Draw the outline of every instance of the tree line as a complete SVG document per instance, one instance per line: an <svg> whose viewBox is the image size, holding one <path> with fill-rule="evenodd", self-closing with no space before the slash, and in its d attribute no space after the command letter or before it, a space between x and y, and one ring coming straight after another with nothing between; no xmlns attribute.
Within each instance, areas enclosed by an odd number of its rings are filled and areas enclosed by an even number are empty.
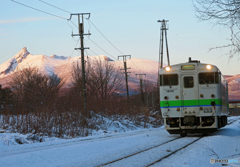
<svg viewBox="0 0 240 167"><path fill-rule="evenodd" d="M20 71L16 71L13 75L13 79L9 87L5 88L0 87L0 127L4 128L11 127L13 131L21 133L32 133L36 134L63 137L64 135L72 137L79 136L87 136L92 130L96 130L99 124L101 124L101 119L95 118L100 115L108 118L121 119L125 116L136 124L145 123L149 123L149 117L153 111L159 111L159 104L158 89L155 84L153 87L150 83L144 84L144 92L145 102L141 101L140 91L136 90L136 93L130 97L129 103L124 95L125 87L123 74L113 64L106 61L96 60L93 66L90 62L86 62L86 81L87 103L87 108L89 115L88 117L83 109L82 84L81 68L78 63L74 65L71 72L72 78L72 83L69 87L64 86L65 82L64 78L60 78L56 74L48 75L43 74L36 67L29 67ZM158 114L155 122L151 122L154 124L161 124L161 120Z"/></svg>

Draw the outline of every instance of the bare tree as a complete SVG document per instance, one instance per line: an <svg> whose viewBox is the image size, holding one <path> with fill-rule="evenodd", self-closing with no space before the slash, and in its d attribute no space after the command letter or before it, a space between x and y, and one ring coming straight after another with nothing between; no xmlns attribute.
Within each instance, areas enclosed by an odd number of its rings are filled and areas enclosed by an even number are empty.
<svg viewBox="0 0 240 167"><path fill-rule="evenodd" d="M97 60L97 59L91 62L87 62L86 71L86 79L87 99L89 105L91 109L96 108L94 109L104 110L107 103L121 90L123 85L122 80L122 76L119 69L111 62L109 62L105 60ZM72 94L76 93L77 92L81 97L82 88L82 84L81 69L78 64L74 66L72 74L73 82Z"/></svg>
<svg viewBox="0 0 240 167"><path fill-rule="evenodd" d="M54 74L50 76L45 75L40 73L38 69L36 68L29 68L31 67L16 72L13 80L11 84L14 91L19 101L21 101L21 104L24 105L25 110L28 110L28 112L32 112L36 110L36 108L49 108L50 106L54 106L51 104L54 103L54 99L57 99L58 94L61 87L62 87L63 83L60 78L59 78Z"/></svg>
<svg viewBox="0 0 240 167"><path fill-rule="evenodd" d="M230 42L229 44L212 48L209 50L220 48L228 48L230 49L228 54L231 58L236 55L239 54L240 50L240 22L239 24L240 18L240 1L238 0L193 0L195 9L197 12L197 17L201 20L205 21L206 20L210 20L215 22L215 24L222 25L229 28L231 32L231 36L229 40Z"/></svg>
<svg viewBox="0 0 240 167"><path fill-rule="evenodd" d="M122 81L122 77L119 69L116 69L116 67L114 65L107 61L96 60L96 66L94 67L90 67L91 69L89 72L89 84L90 90L91 92L91 88L95 93L95 95L94 95L98 100L102 100L103 101L108 100L113 97L115 93L121 89L123 84ZM93 93L94 92L90 93L93 94Z"/></svg>
<svg viewBox="0 0 240 167"><path fill-rule="evenodd" d="M6 88L2 88L1 84L0 87L0 111L2 111L6 112L10 109L9 108L13 102L13 97L11 89L7 87Z"/></svg>

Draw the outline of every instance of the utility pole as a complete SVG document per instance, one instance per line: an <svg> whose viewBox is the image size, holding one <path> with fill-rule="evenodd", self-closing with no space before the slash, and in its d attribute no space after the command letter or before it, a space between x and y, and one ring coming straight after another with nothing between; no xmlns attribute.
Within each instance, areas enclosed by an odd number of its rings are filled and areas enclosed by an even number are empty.
<svg viewBox="0 0 240 167"><path fill-rule="evenodd" d="M142 76L146 76L146 74L136 74L134 75L139 76L140 82L141 98L141 100L144 104L145 102L143 92L143 87L142 80Z"/></svg>
<svg viewBox="0 0 240 167"><path fill-rule="evenodd" d="M159 52L159 61L161 64L159 68L159 69L163 67L163 51L164 35L165 35L166 48L167 56L168 66L170 66L169 53L168 48L167 37L167 33L168 27L167 29L167 25L166 23L170 20L166 20L162 19L164 20L159 20L156 22L161 22L162 24L161 23L160 33L160 37Z"/></svg>
<svg viewBox="0 0 240 167"><path fill-rule="evenodd" d="M127 69L131 69L132 68L127 68L126 58L129 57L131 58L131 55L123 55L119 56L118 55L118 59L119 61L119 57L122 57L123 59L124 67L125 68L120 70L124 70L126 83L127 98L128 103L129 101L129 97L128 82L128 75L127 74L132 72L127 72Z"/></svg>
<svg viewBox="0 0 240 167"><path fill-rule="evenodd" d="M89 114L87 110L87 106L86 89L85 72L85 66L84 55L84 51L85 49L89 49L89 46L88 48L84 48L84 35L91 35L90 33L86 34L84 34L84 15L88 15L88 20L90 17L90 13L79 13L75 14L70 14L70 18L67 20L71 20L71 19L73 15L77 15L78 17L78 22L79 34L72 34L72 36L80 36L80 48L75 48L75 50L81 50L81 57L82 73L82 85L83 105L84 110L87 117L89 117Z"/></svg>

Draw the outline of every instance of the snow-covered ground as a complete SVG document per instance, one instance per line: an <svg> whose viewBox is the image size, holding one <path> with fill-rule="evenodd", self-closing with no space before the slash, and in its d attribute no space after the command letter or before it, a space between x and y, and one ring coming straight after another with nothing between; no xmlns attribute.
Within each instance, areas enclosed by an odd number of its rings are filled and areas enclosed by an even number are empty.
<svg viewBox="0 0 240 167"><path fill-rule="evenodd" d="M18 134L6 133L0 133L0 166L6 167L15 166L23 166L25 167L32 166L97 166L142 150L173 140L173 141L167 143L123 160L107 165L108 166L144 166L174 151L199 138L201 135L188 135L188 137L172 140L179 137L179 135L171 135L162 128L141 129L132 131L117 133L104 133L101 135L97 135L88 137L71 139L65 139L51 138L45 139L45 142L29 142L32 144L19 144L17 145L11 144L13 136ZM218 166L222 166L222 163L218 163L210 164L210 158L219 159L226 159L234 161L239 163L228 163L229 166L240 166L240 116L238 117L229 117L229 121L236 120L236 121L229 125L208 136L201 138L196 142L155 164L152 166L166 166L171 167L175 166L194 167L202 166L207 167ZM25 137L20 135L20 139Z"/></svg>

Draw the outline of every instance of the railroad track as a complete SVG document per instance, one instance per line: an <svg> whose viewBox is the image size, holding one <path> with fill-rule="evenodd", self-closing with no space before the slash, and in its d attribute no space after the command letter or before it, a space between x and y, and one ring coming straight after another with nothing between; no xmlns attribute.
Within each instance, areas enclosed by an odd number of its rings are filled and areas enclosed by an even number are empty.
<svg viewBox="0 0 240 167"><path fill-rule="evenodd" d="M229 125L237 121L238 120L240 120L240 118L236 118L234 119L228 120L228 124L226 125Z"/></svg>
<svg viewBox="0 0 240 167"><path fill-rule="evenodd" d="M116 159L112 161L107 162L107 163L102 164L96 167L106 166L110 165L114 166L115 163L126 159L134 156L138 156L137 155L147 151L155 148L160 147L166 144L174 141L179 139L183 139L185 138L176 138L160 144L151 147L132 154L130 154L126 156ZM190 145L191 145L199 140L205 136L202 136L186 144L178 149L177 149L174 151L168 152L170 153L159 158L151 163L150 163L144 167L148 167L156 164L172 155L185 148L189 146ZM226 125L229 125L237 121L238 120L240 119L238 118L230 120L228 124Z"/></svg>
<svg viewBox="0 0 240 167"><path fill-rule="evenodd" d="M119 161L125 160L134 156L136 156L144 152L146 152L153 149L160 147L172 142L180 139L184 139L185 138L177 137L179 138L175 138L166 142L156 145L151 147L129 155L116 159L112 161L110 161L106 163L102 164L96 167L108 166L109 165L113 165L114 167L114 163L121 162ZM192 142L186 144L178 149L174 151L172 151L168 154L163 156L164 157L161 157L151 163L150 163L144 167L148 167L160 162L161 160L165 159L170 156L183 149L192 144L196 142L202 138L204 137L202 136L200 137L199 137L193 141L190 141Z"/></svg>
<svg viewBox="0 0 240 167"><path fill-rule="evenodd" d="M145 166L146 167L148 167L160 162L161 160L165 159L170 156L183 149L196 142L202 138L204 138L202 137L204 136L200 137L192 142L178 149L163 157L155 161L150 164Z"/></svg>

